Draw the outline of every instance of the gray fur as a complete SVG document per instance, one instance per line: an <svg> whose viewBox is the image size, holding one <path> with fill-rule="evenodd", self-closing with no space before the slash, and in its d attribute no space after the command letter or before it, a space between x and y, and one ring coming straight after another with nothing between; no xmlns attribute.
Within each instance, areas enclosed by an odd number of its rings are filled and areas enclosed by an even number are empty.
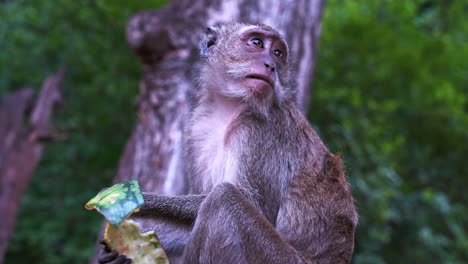
<svg viewBox="0 0 468 264"><path fill-rule="evenodd" d="M203 66L201 70L199 102L193 112L186 133L186 157L192 195L169 197L145 194L145 205L137 216L155 219L154 228L173 263L350 263L354 245L354 234L358 219L350 190L345 178L344 170L340 157L330 153L294 103L295 88L290 78L290 56L283 38L274 30L267 26L230 23L209 30L207 37L202 43ZM270 88L265 82L248 79L251 72L267 74L275 82ZM261 49L251 48L251 30L264 41L265 47ZM274 58L272 51L279 47L287 54L285 59ZM214 44L208 45L209 40L215 40Z"/></svg>

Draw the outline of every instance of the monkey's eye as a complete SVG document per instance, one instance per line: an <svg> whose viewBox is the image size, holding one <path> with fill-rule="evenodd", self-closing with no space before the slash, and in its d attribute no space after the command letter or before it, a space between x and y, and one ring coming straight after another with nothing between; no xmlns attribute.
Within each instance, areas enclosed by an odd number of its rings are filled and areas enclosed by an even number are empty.
<svg viewBox="0 0 468 264"><path fill-rule="evenodd" d="M263 42L263 41L257 38L255 38L251 40L252 43L257 46L261 48L262 48L264 47Z"/></svg>
<svg viewBox="0 0 468 264"><path fill-rule="evenodd" d="M273 54L278 57L282 57L283 55L283 53L279 50L275 50L274 49Z"/></svg>

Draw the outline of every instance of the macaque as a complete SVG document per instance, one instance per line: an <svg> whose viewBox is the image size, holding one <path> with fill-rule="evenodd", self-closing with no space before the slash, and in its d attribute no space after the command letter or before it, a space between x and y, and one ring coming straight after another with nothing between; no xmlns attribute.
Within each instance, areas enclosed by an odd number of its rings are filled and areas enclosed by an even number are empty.
<svg viewBox="0 0 468 264"><path fill-rule="evenodd" d="M191 115L185 134L185 154L191 194L171 197L145 193L145 204L135 217L154 220L154 225L141 228L155 230L172 263L327 263L331 264L350 263L354 245L354 235L358 218L341 159L330 152L299 110L296 101L296 91L291 69L291 60L287 44L282 36L269 26L255 24L229 23L209 28L201 46L202 65L200 71L197 103ZM103 247L99 260L103 263L122 263L129 260Z"/></svg>

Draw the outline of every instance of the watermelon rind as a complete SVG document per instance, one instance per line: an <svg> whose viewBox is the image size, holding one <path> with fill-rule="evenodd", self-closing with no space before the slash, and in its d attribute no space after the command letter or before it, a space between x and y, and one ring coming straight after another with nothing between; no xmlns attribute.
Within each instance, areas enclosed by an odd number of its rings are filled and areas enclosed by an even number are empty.
<svg viewBox="0 0 468 264"><path fill-rule="evenodd" d="M135 211L136 211L143 205L144 201L140 186L136 180L130 180L116 184L100 192L85 205L85 208L89 210L95 209L105 217L114 227L118 227L124 219L125 219Z"/></svg>
<svg viewBox="0 0 468 264"><path fill-rule="evenodd" d="M128 258L132 259L132 264L168 264L169 262L166 254L162 248L160 243L154 231L143 233L140 232L137 223L131 220L124 220L117 228L108 223L106 227L103 239L106 244L112 251L117 251L120 255L124 255Z"/></svg>

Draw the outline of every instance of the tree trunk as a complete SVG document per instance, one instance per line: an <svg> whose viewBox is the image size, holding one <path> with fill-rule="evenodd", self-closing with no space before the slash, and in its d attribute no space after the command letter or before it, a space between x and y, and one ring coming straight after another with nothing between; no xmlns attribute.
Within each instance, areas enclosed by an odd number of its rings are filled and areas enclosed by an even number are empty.
<svg viewBox="0 0 468 264"><path fill-rule="evenodd" d="M0 104L0 149L0 211L2 215L0 219L0 263L3 263L3 258L16 221L16 217L19 207L21 199L40 160L44 146L44 140L51 139L55 136L50 134L49 124L54 106L61 101L61 97L60 86L64 76L64 68L57 73L49 77L44 83L37 100L33 106L33 93L31 88L25 88L4 97ZM28 126L24 126L24 120L28 112L33 108Z"/></svg>
<svg viewBox="0 0 468 264"><path fill-rule="evenodd" d="M191 99L196 88L193 74L199 59L198 52L199 43L207 25L230 21L260 22L272 26L285 36L289 44L292 55L295 59L295 64L298 93L297 102L304 112L309 101L312 76L314 67L315 51L319 34L323 0L255 0L232 0L228 1L200 0L181 0L172 2L162 10L141 12L132 18L127 27L127 35L128 43L143 65L143 78L140 85L138 121L131 137L127 144L117 173L116 182L132 179L138 179L143 190L167 194L181 194L187 191L182 155L183 149L182 133L185 117L192 104Z"/></svg>

